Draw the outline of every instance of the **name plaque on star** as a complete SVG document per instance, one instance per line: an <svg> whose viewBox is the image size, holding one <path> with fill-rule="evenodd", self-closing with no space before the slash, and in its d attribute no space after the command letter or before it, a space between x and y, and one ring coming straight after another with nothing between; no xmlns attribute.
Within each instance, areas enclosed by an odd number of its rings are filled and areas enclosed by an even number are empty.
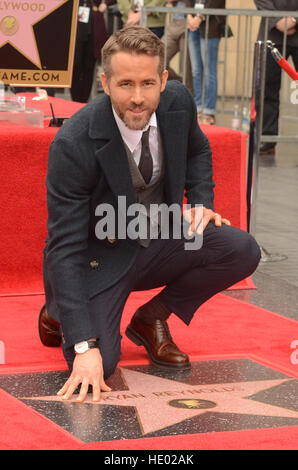
<svg viewBox="0 0 298 470"><path fill-rule="evenodd" d="M76 33L78 6L79 0L0 0L0 81L14 86L70 87L71 85Z"/></svg>

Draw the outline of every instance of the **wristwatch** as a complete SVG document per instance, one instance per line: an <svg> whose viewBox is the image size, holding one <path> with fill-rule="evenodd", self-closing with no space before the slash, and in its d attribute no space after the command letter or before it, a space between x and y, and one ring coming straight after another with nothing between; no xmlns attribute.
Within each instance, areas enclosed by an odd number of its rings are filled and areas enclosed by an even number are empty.
<svg viewBox="0 0 298 470"><path fill-rule="evenodd" d="M79 354L83 354L84 353L90 349L97 348L99 348L99 345L98 340L85 340L87 341L82 341L74 345L74 349L75 353Z"/></svg>

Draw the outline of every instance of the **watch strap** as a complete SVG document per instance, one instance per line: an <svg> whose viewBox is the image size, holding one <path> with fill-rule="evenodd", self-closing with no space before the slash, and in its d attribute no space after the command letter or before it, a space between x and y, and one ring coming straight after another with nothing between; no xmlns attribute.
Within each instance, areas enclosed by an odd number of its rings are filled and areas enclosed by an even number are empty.
<svg viewBox="0 0 298 470"><path fill-rule="evenodd" d="M87 340L88 345L89 349L98 348L99 348L99 345L98 340Z"/></svg>
<svg viewBox="0 0 298 470"><path fill-rule="evenodd" d="M79 343L75 344L74 349L76 353L80 354L80 351L76 349L76 346L80 346L81 343L87 343L88 347L85 352L90 349L99 348L99 345L98 340L86 340Z"/></svg>

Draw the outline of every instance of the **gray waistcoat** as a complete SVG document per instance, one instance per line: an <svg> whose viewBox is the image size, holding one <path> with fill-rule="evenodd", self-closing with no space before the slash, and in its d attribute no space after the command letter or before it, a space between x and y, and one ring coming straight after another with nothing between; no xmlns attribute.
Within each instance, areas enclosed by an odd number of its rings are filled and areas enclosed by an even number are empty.
<svg viewBox="0 0 298 470"><path fill-rule="evenodd" d="M150 240L150 234L149 230L150 224L149 214L150 204L160 204L165 201L164 194L164 155L160 135L158 132L158 140L159 158L161 162L161 170L158 178L152 185L151 181L147 186L141 174L132 154L126 144L125 145L128 158L129 166L135 193L136 202L143 205L146 208L147 214L144 214L143 222L146 216L147 236L143 237L140 231L140 244L145 247L149 246ZM159 232L159 225L155 218L151 221L151 225L155 225L154 233ZM141 213L141 221L142 219L143 213ZM151 235L152 233L152 227L151 229Z"/></svg>

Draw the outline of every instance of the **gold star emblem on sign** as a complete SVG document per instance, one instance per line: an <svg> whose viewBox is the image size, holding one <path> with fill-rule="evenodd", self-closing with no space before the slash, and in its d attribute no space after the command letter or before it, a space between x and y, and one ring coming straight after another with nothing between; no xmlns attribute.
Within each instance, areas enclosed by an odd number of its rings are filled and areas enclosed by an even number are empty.
<svg viewBox="0 0 298 470"><path fill-rule="evenodd" d="M2 19L0 23L0 29L4 35L10 36L14 35L18 30L19 28L19 24L18 19L12 16L7 16L3 18Z"/></svg>
<svg viewBox="0 0 298 470"><path fill-rule="evenodd" d="M77 408L82 406L86 403L95 406L129 406L134 407L142 434L145 435L179 423L183 421L205 413L212 409L212 413L233 413L245 415L255 415L267 417L280 417L298 419L298 412L281 407L260 402L249 397L258 392L270 389L279 385L294 380L288 378L284 379L262 380L243 382L222 383L198 385L191 385L123 368L120 368L122 378L128 389L123 391L102 392L100 403L92 402L92 394L88 395L84 403L76 403ZM22 399L63 402L61 398L57 396L44 396L40 397L23 397ZM69 407L68 413L76 413L72 404L76 402L75 396L69 401L64 401L64 406Z"/></svg>

